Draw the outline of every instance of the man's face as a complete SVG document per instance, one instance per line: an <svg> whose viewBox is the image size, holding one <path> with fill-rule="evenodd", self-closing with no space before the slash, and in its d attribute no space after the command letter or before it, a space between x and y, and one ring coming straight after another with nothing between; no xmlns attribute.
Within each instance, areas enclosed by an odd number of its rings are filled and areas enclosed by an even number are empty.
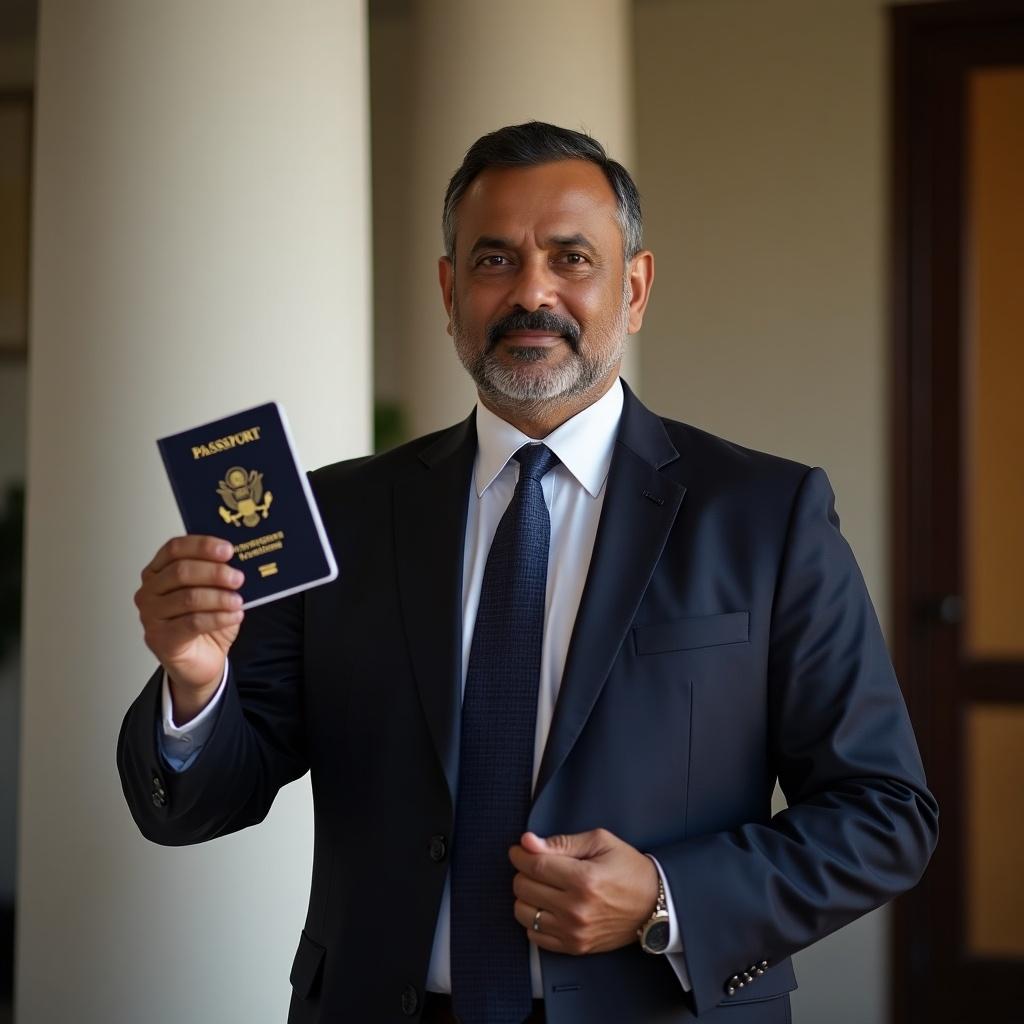
<svg viewBox="0 0 1024 1024"><path fill-rule="evenodd" d="M600 168L584 160L566 160L525 168L491 168L479 174L458 203L454 260L441 259L441 285L457 353L484 396L503 406L530 409L603 392L618 373L626 334L639 330L649 279L638 291L634 267L626 267L614 193Z"/></svg>

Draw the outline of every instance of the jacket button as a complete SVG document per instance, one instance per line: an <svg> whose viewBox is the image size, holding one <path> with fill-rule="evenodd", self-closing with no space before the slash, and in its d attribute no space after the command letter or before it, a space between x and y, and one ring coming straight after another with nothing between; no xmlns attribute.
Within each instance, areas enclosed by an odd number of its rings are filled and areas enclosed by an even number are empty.
<svg viewBox="0 0 1024 1024"><path fill-rule="evenodd" d="M445 860L447 853L447 842L445 836L439 834L431 837L429 843L429 855L431 860L436 863L440 863Z"/></svg>
<svg viewBox="0 0 1024 1024"><path fill-rule="evenodd" d="M403 1013L408 1016L412 1016L416 1014L419 1004L418 995L414 986L410 985L406 985L402 992L401 1001L401 1005Z"/></svg>

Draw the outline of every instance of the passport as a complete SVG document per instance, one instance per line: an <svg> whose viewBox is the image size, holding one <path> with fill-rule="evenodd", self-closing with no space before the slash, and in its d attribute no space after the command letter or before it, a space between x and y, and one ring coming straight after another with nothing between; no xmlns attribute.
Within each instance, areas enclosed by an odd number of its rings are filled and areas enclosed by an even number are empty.
<svg viewBox="0 0 1024 1024"><path fill-rule="evenodd" d="M187 532L226 538L235 548L229 564L246 574L240 593L247 609L336 579L337 566L306 474L300 469L284 410L273 401L158 440L157 443Z"/></svg>

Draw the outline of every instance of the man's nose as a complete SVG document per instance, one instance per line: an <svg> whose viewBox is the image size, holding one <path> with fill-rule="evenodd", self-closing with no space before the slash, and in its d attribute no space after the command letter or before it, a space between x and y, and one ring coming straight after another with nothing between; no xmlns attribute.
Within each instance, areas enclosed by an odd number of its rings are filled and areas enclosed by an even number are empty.
<svg viewBox="0 0 1024 1024"><path fill-rule="evenodd" d="M546 255L535 259L524 261L513 278L507 300L509 306L513 308L518 307L530 312L543 308L554 308L558 303L557 288L557 278L549 264Z"/></svg>

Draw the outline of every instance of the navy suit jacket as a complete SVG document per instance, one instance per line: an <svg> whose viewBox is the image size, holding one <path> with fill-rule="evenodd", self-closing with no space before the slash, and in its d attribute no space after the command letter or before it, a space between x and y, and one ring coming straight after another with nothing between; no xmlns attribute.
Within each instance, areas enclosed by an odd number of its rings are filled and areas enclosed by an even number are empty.
<svg viewBox="0 0 1024 1024"><path fill-rule="evenodd" d="M937 818L906 711L861 574L840 530L824 472L745 449L650 412L627 390L602 516L527 827L542 835L606 828L659 860L671 885L694 991L685 995L668 963L633 946L583 958L540 953L550 1024L685 1022L693 1018L747 1024L789 1021L790 955L916 883L936 842ZM204 841L263 820L281 786L310 770L315 812L315 853L308 916L293 965L290 1023L408 1020L419 1012L448 862L460 719L462 565L466 511L476 444L473 415L467 421L379 456L329 466L311 478L341 570L337 582L249 611L232 653L229 682L211 739L188 771L175 775L161 760L157 743L159 672L128 711L120 736L118 760L128 804L144 835L170 846ZM770 798L778 778L790 807L772 818Z"/></svg>

